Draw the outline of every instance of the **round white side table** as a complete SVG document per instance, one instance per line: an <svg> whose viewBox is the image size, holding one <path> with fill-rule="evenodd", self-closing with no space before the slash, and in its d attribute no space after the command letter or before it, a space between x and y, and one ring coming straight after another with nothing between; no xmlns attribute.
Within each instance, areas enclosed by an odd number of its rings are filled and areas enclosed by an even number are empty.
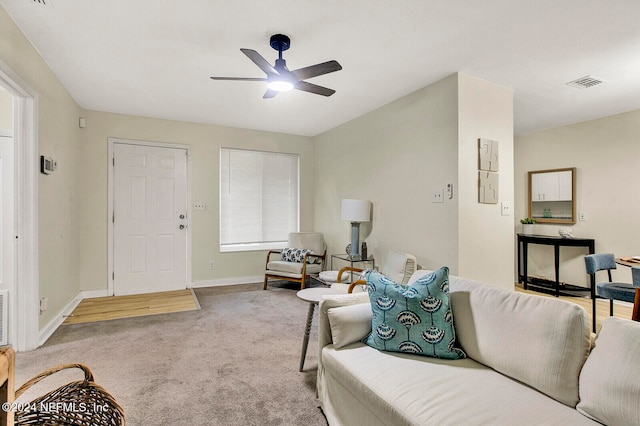
<svg viewBox="0 0 640 426"><path fill-rule="evenodd" d="M307 317L300 361L299 371L303 371L303 368L307 350L309 338L315 307L322 300L323 296L327 295L344 294L344 292L329 288L323 288L307 288L297 292L297 297L309 303L309 308Z"/></svg>

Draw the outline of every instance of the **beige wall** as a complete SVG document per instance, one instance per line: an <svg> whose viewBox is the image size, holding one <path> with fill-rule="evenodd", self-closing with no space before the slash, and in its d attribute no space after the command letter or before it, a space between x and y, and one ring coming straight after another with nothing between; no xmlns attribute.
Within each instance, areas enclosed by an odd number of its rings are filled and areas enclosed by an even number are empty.
<svg viewBox="0 0 640 426"><path fill-rule="evenodd" d="M510 259L514 258L513 206L514 198L513 178L514 174L513 158L513 90L464 74L459 74L459 91L458 95L459 117L458 183L457 188L459 203L458 224L459 242L459 275L494 284L509 289L513 289L513 268ZM499 204L478 204L478 137L499 141ZM512 212L504 217L501 213L501 203L510 203Z"/></svg>
<svg viewBox="0 0 640 426"><path fill-rule="evenodd" d="M316 163L316 201L315 214L316 230L324 232L331 253L344 253L344 248L350 241L350 223L340 220L340 203L343 198L367 199L373 203L372 222L361 225L361 241L366 239L369 249L380 263L388 250L392 248L414 254L424 268L437 268L445 264L457 271L457 197L442 204L432 204L430 194L436 188L457 180L457 76L452 76L418 91L318 136L314 139Z"/></svg>
<svg viewBox="0 0 640 426"><path fill-rule="evenodd" d="M295 153L300 155L300 181L301 207L300 228L304 231L313 230L313 186L314 168L312 143L310 138L299 136L189 123L91 111L82 111L86 121L86 128L82 130L80 198L82 202L79 207L82 213L79 223L81 239L80 246L80 281L82 290L95 290L106 289L108 284L107 252L108 206L107 192L108 182L108 137L188 145L191 149L191 197L193 201L205 202L206 211L193 211L190 224L192 233L192 279L195 285L210 285L241 282L263 275L266 251L219 253L219 152L221 147L227 147ZM208 266L210 260L214 260L215 270L210 270Z"/></svg>
<svg viewBox="0 0 640 426"><path fill-rule="evenodd" d="M316 229L325 233L331 252L342 253L350 238L350 224L340 221L340 199L345 198L367 199L373 201L373 218L371 224L362 224L361 235L380 263L390 248L415 254L422 267L431 269L446 265L452 272L507 288L513 288L513 216L501 217L498 205L478 205L478 153L477 138L482 137L500 141L500 170L501 198L513 203L513 112L511 91L463 74L455 74L429 86L327 132L315 138L316 174ZM454 198L443 203L432 203L433 191L449 183L454 184Z"/></svg>
<svg viewBox="0 0 640 426"><path fill-rule="evenodd" d="M48 297L48 310L39 317L41 327L55 317L80 291L78 279L79 261L78 226L79 222L77 184L80 175L78 171L80 146L79 131L77 124L79 109L77 105L33 47L2 8L0 8L0 59L33 90L37 93L37 125L39 153L53 157L58 163L58 171L48 176L40 175L38 182L39 190L39 289L40 297Z"/></svg>
<svg viewBox="0 0 640 426"><path fill-rule="evenodd" d="M640 110L542 131L517 137L515 153L515 178L517 217L525 217L527 213L527 171L565 167L577 167L576 193L577 212L587 212L587 221L577 223L570 227L575 237L595 238L596 253L612 252L619 256L640 255L640 213L640 198L635 188L640 178ZM580 248L561 248L560 280L587 287L589 283L585 270L583 257L586 251ZM530 246L529 274L535 274L554 279L553 260L553 249L549 247ZM558 230L562 225L535 224L535 234L558 235ZM631 282L630 269L621 267L614 273L614 279ZM600 279L607 279L605 274Z"/></svg>

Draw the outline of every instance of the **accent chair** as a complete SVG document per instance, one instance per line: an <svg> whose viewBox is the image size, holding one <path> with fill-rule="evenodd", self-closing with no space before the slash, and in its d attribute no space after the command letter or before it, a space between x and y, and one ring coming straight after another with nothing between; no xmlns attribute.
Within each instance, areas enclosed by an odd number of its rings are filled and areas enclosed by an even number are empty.
<svg viewBox="0 0 640 426"><path fill-rule="evenodd" d="M309 278L311 274L318 274L325 269L326 253L326 247L323 234L315 232L297 232L289 234L288 239L287 248L280 250L272 250L268 252L266 259L263 290L267 290L268 279L292 281L300 284L300 289L305 289L305 281Z"/></svg>

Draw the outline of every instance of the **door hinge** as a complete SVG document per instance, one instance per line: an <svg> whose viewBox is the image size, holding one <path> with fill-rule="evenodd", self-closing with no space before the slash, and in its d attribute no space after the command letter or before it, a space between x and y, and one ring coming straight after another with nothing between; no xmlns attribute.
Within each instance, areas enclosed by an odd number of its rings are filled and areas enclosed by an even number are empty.
<svg viewBox="0 0 640 426"><path fill-rule="evenodd" d="M115 211L113 211L112 214L112 223L115 223Z"/></svg>
<svg viewBox="0 0 640 426"><path fill-rule="evenodd" d="M112 164L115 168L115 157L113 157L112 160Z"/></svg>
<svg viewBox="0 0 640 426"><path fill-rule="evenodd" d="M112 280L116 279L115 278L115 274L116 273L112 272Z"/></svg>

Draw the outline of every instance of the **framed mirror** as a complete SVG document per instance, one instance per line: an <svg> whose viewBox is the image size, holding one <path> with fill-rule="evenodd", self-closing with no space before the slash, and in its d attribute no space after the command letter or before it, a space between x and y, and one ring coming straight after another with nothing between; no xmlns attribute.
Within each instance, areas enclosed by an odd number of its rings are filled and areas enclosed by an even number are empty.
<svg viewBox="0 0 640 426"><path fill-rule="evenodd" d="M574 224L576 221L575 178L575 168L563 168L556 169L533 171L528 172L528 217L533 219L538 223Z"/></svg>

